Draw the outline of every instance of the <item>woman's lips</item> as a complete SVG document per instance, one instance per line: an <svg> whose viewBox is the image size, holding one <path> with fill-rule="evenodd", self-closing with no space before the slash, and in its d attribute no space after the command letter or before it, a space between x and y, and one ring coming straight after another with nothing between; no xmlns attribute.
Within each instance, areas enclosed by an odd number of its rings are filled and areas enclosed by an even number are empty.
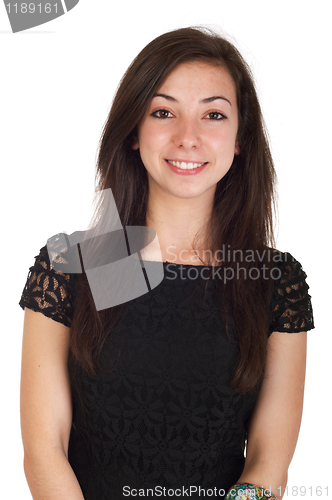
<svg viewBox="0 0 332 500"><path fill-rule="evenodd" d="M169 167L176 173L184 175L192 175L196 174L200 172L204 169L208 162L200 162L176 160L165 160Z"/></svg>

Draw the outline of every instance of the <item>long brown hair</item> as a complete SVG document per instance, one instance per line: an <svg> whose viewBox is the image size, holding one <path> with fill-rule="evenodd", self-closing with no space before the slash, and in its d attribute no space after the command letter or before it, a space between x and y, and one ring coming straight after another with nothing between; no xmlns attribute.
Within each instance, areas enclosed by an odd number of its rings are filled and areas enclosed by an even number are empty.
<svg viewBox="0 0 332 500"><path fill-rule="evenodd" d="M233 80L236 90L239 126L237 139L240 147L240 154L235 156L230 170L217 184L209 229L212 256L216 250L226 247L232 256L240 254L233 250L250 251L252 259L240 259L242 269L269 267L271 263L263 251L274 245L273 230L273 220L275 173L258 99L250 69L236 48L228 41L214 32L204 28L183 28L163 34L148 44L134 60L121 80L100 140L95 183L100 194L104 189L111 188L123 226L145 226L148 200L148 177L138 151L132 149L133 140L137 132L137 126L153 96L169 73L183 62L204 61L227 68ZM223 299L219 302L226 316L230 314L234 319L239 352L239 361L232 380L233 389L243 394L254 388L261 379L264 371L269 315L269 303L272 287L271 280L257 279L246 279L243 271L240 276L227 282L227 310ZM121 308L111 308L97 312L85 274L79 276L79 291L78 300L71 328L71 351L81 367L92 375L96 374L99 354L107 336L121 315ZM234 257L227 264L229 274L240 261ZM100 205L96 209L94 221L98 220Z"/></svg>

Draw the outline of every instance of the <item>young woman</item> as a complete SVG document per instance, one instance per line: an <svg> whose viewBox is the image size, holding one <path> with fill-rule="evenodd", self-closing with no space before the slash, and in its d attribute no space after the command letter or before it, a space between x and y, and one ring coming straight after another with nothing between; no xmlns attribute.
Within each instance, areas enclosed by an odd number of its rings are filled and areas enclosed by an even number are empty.
<svg viewBox="0 0 332 500"><path fill-rule="evenodd" d="M22 362L21 409L25 472L34 500L106 500L140 496L235 498L282 498L287 481L287 471L296 446L301 419L305 376L306 332L313 328L311 302L302 266L289 254L274 250L272 215L275 174L251 72L233 44L205 29L185 28L161 35L144 48L128 69L121 82L101 138L97 169L98 188L101 200L106 189L111 189L123 228L140 225L155 229L161 249L162 265L151 245L144 254L143 264L163 266L164 280L144 295L115 306L97 310L85 271L77 274L53 269L45 245L30 270L20 303L25 310ZM102 225L110 214L100 209L95 218Z"/></svg>

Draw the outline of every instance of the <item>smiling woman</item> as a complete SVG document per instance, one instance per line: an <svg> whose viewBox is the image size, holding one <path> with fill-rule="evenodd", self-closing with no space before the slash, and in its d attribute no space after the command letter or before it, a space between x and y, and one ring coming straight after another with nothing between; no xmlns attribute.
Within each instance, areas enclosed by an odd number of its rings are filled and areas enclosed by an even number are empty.
<svg viewBox="0 0 332 500"><path fill-rule="evenodd" d="M96 180L100 199L93 224L101 226L111 215L102 209L105 190L111 188L123 226L147 226L157 230L164 270L164 280L148 293L115 307L97 311L85 272L76 275L52 269L45 245L30 270L20 303L25 312L22 360L21 411L26 477L35 499L107 500L133 496L161 496L227 498L282 498L287 481L287 473L296 445L301 419L305 374L306 332L314 327L305 271L291 255L274 249L273 218L275 173L251 71L235 47L217 34L204 29L186 28L163 34L146 46L129 67L119 86L100 141ZM140 260L143 268L160 265L151 246Z"/></svg>

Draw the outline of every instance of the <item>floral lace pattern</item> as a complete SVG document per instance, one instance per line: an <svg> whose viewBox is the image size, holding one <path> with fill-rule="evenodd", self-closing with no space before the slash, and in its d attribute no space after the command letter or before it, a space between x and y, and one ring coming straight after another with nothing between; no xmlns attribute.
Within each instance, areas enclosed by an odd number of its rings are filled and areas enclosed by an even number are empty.
<svg viewBox="0 0 332 500"><path fill-rule="evenodd" d="M39 255L35 257L35 264L30 268L24 289L19 304L22 308L27 307L37 312L41 312L46 316L67 326L70 326L74 308L73 308L75 274L66 274L52 270L46 245L40 249Z"/></svg>
<svg viewBox="0 0 332 500"><path fill-rule="evenodd" d="M284 253L282 262L280 263L281 277L276 280L271 308L272 314L272 320L270 326L270 332L274 331L283 332L295 333L303 331L307 331L314 328L313 319L313 314L311 302L311 298L308 292L309 287L306 282L307 275L303 270L301 264L297 261L288 253Z"/></svg>
<svg viewBox="0 0 332 500"><path fill-rule="evenodd" d="M68 366L73 382L73 423L69 446L69 460L77 476L86 500L122 499L125 486L136 489L147 487L167 487L178 488L193 486L228 490L239 478L243 470L245 442L249 419L257 398L259 387L244 396L236 393L229 388L232 370L238 354L237 348L227 337L212 288L207 290L206 300L187 301L195 288L196 281L189 278L190 265L182 267L180 276L180 264L164 265L164 281L152 291L126 304L121 327L116 325L102 350L101 361L107 365L110 359L117 360L112 372L99 374L93 378L83 374L70 355ZM46 248L44 246L30 271L19 305L37 310L69 327L75 305L75 276L51 271ZM284 258L278 265L282 271L280 278L276 280L271 309L270 331L298 332L313 328L311 304L304 273L299 263L288 254L283 254Z"/></svg>

